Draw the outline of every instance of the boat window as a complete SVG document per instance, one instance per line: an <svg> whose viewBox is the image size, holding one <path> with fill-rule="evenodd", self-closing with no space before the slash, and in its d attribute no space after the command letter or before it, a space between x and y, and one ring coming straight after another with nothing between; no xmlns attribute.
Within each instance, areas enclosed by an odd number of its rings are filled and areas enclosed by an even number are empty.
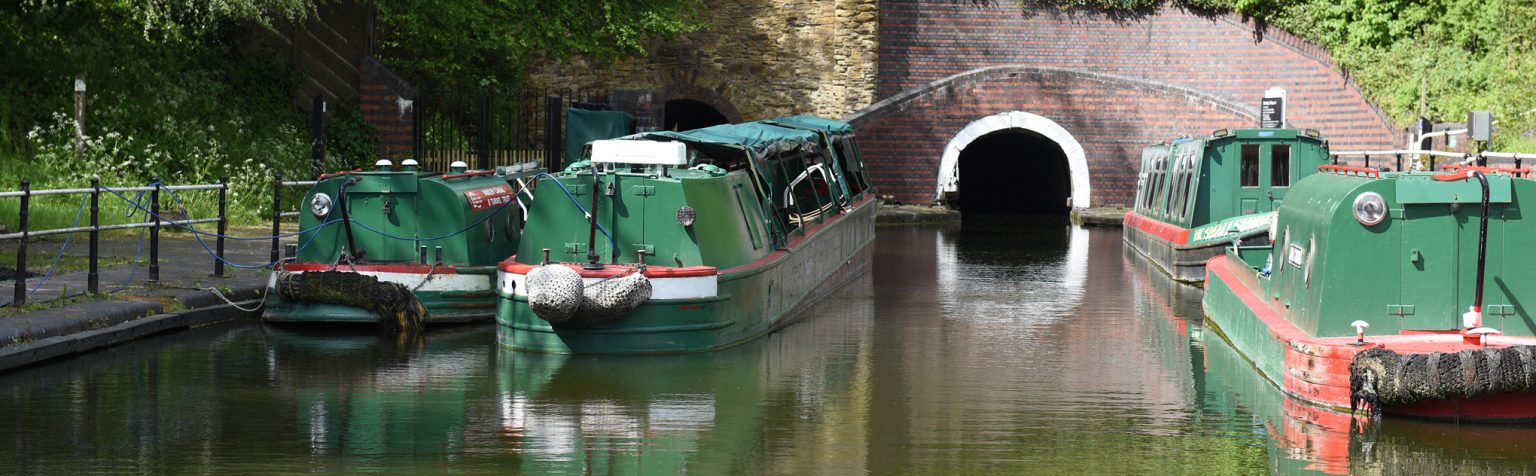
<svg viewBox="0 0 1536 476"><path fill-rule="evenodd" d="M1290 146L1283 144L1271 145L1271 186L1280 187L1284 187L1289 186L1290 180Z"/></svg>
<svg viewBox="0 0 1536 476"><path fill-rule="evenodd" d="M855 160L856 156L852 151L850 146L851 140L847 140L842 138L838 138L833 141L838 157L837 162L842 180L846 186L851 197L859 195L863 190L862 185L850 167L850 162Z"/></svg>
<svg viewBox="0 0 1536 476"><path fill-rule="evenodd" d="M1245 144L1241 146L1241 180L1240 185L1243 187L1255 187L1259 185L1259 146L1255 144Z"/></svg>
<svg viewBox="0 0 1536 476"><path fill-rule="evenodd" d="M1182 153L1174 157L1173 161L1170 184L1170 194L1165 203L1164 213L1173 216L1177 216L1177 205L1181 198L1181 179L1185 165Z"/></svg>

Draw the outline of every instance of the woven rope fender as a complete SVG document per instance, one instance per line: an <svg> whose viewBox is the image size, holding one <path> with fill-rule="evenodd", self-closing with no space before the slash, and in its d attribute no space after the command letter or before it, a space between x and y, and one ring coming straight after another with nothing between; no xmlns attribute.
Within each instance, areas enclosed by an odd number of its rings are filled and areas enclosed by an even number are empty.
<svg viewBox="0 0 1536 476"><path fill-rule="evenodd" d="M281 299L296 302L345 305L366 309L378 317L380 323L395 330L413 332L421 330L429 314L424 306L409 288L399 283L379 281L376 277L357 273L340 271L316 271L304 273L282 273L278 276L276 290Z"/></svg>
<svg viewBox="0 0 1536 476"><path fill-rule="evenodd" d="M534 314L552 324L558 324L570 320L581 306L583 299L583 280L578 272L566 266L560 265L542 265L529 272L526 277L529 305Z"/></svg>
<svg viewBox="0 0 1536 476"><path fill-rule="evenodd" d="M652 291L651 281L638 271L627 275L602 281L585 287L578 315L582 323L601 323L610 322L627 314L650 299Z"/></svg>
<svg viewBox="0 0 1536 476"><path fill-rule="evenodd" d="M1485 348L1454 353L1404 354L1381 348L1368 349L1355 355L1350 364L1351 409L1377 414L1386 406L1406 404L1422 401L1474 397L1505 393L1531 392L1536 389L1536 351L1530 346L1512 346L1503 348Z"/></svg>

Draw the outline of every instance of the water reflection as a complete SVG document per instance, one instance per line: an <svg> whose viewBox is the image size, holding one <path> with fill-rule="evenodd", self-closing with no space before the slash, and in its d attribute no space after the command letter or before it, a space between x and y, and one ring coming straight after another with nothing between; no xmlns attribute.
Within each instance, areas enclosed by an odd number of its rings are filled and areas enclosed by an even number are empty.
<svg viewBox="0 0 1536 476"><path fill-rule="evenodd" d="M371 334L238 323L149 338L84 356L0 376L0 471L17 473L310 472L432 472L702 474L1231 473L1351 472L1369 474L1530 471L1532 430L1389 419L1367 432L1351 431L1348 417L1294 404L1265 382L1215 334L1202 327L1199 289L1183 286L1123 255L1119 231L1076 228L1062 222L971 222L958 229L895 228L879 230L872 271L819 303L797 324L746 345L709 354L657 357L557 356L509 352L495 346L493 326L435 328L421 341L400 342Z"/></svg>

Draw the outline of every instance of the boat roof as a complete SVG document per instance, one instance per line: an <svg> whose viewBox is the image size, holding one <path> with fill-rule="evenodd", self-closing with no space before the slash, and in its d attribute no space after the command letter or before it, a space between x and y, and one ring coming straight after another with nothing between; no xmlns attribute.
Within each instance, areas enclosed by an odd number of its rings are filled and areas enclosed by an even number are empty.
<svg viewBox="0 0 1536 476"><path fill-rule="evenodd" d="M853 132L853 127L845 122L808 115L795 115L770 119L763 122L795 128L816 130L836 134L847 134Z"/></svg>
<svg viewBox="0 0 1536 476"><path fill-rule="evenodd" d="M813 149L819 143L817 134L809 130L797 129L769 124L762 122L749 122L737 124L723 124L704 128L678 132L664 131L640 133L625 138L630 139L642 139L686 142L709 153L723 151L727 149L746 150L756 160L789 151Z"/></svg>

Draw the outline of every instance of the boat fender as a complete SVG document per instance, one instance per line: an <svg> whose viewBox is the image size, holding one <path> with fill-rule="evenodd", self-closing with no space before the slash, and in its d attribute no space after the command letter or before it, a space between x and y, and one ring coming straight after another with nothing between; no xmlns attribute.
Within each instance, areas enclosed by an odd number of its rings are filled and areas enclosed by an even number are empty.
<svg viewBox="0 0 1536 476"><path fill-rule="evenodd" d="M1379 414L1383 406L1409 404L1421 401L1467 398L1504 393L1520 393L1536 391L1536 348L1518 345L1501 348L1486 348L1449 353L1420 353L1402 354L1383 348L1367 349L1356 354L1350 364L1351 409L1373 415Z"/></svg>
<svg viewBox="0 0 1536 476"><path fill-rule="evenodd" d="M622 317L650 299L652 292L652 284L641 272L637 271L623 276L609 279L585 287L578 315L581 322L588 323L606 323Z"/></svg>
<svg viewBox="0 0 1536 476"><path fill-rule="evenodd" d="M409 333L420 332L428 318L428 312L425 307L410 289L401 283L380 280L376 277L353 272L335 271L318 271L303 273L279 273L276 279L276 290L279 298L291 302L346 305L366 309L378 317L380 324L393 330Z"/></svg>
<svg viewBox="0 0 1536 476"><path fill-rule="evenodd" d="M559 264L539 266L528 273L526 279L528 290L529 306L534 314L552 324L558 324L570 320L581 307L583 296L583 280L577 271L566 266Z"/></svg>

